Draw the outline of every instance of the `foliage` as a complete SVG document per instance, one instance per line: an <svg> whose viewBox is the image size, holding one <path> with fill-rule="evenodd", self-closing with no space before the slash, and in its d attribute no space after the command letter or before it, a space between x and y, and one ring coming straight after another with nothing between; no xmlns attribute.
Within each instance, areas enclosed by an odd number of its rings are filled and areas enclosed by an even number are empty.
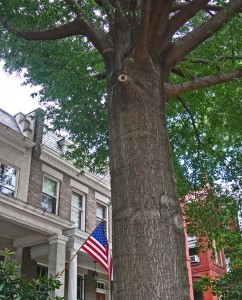
<svg viewBox="0 0 242 300"><path fill-rule="evenodd" d="M214 259L216 251L220 251L223 249L228 260L230 271L218 278L206 277L200 279L194 283L194 288L198 290L206 290L211 289L212 293L220 297L224 300L236 300L242 298L242 238L242 229L239 224L238 217L241 217L242 208L242 204L240 200L232 198L222 194L218 197L215 192L214 189L207 185L200 191L188 194L182 199L182 203L185 220L188 225L187 231L189 235L194 236L194 235L198 236L199 248L199 252L205 252L212 248L212 255L211 259Z"/></svg>
<svg viewBox="0 0 242 300"><path fill-rule="evenodd" d="M6 254L0 254L2 259L4 260L0 260L0 299L10 300L45 300L50 299L48 296L49 293L53 293L57 289L59 289L61 284L57 277L54 277L50 275L48 279L46 278L40 277L32 282L27 282L25 278L18 275L18 267L14 262L12 258L14 253L6 250ZM58 296L54 299L59 300L64 299Z"/></svg>
<svg viewBox="0 0 242 300"><path fill-rule="evenodd" d="M211 289L212 294L221 297L218 299L225 300L235 300L242 299L242 269L240 268L241 269L236 269L232 270L228 273L224 274L223 277L219 278L215 278L205 277L199 280L194 283L194 288L197 290L201 290L206 291L209 289Z"/></svg>

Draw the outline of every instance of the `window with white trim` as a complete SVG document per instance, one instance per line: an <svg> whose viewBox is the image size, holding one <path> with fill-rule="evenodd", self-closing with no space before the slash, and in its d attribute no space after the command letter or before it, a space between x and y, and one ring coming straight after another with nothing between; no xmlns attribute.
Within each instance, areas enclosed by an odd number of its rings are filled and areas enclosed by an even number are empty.
<svg viewBox="0 0 242 300"><path fill-rule="evenodd" d="M108 225L108 221L107 210L107 206L103 205L98 202L97 201L96 212L96 223L98 224L102 221L103 221L104 227L105 231L106 229L106 233L107 235Z"/></svg>
<svg viewBox="0 0 242 300"><path fill-rule="evenodd" d="M188 236L188 246L190 259L191 263L199 263L200 261L199 256L199 252L197 238L196 236Z"/></svg>
<svg viewBox="0 0 242 300"><path fill-rule="evenodd" d="M75 193L77 192L72 192L71 209L71 221L75 223L75 224L78 229L85 230L85 196L81 194Z"/></svg>
<svg viewBox="0 0 242 300"><path fill-rule="evenodd" d="M77 278L77 300L84 300L84 275L79 275L78 273Z"/></svg>
<svg viewBox="0 0 242 300"><path fill-rule="evenodd" d="M59 186L59 181L58 181L51 177L46 175L44 175L43 179L42 192L41 207L42 209L51 213L56 214L58 202Z"/></svg>
<svg viewBox="0 0 242 300"><path fill-rule="evenodd" d="M48 266L40 264L37 264L37 278L41 277L42 278L48 278Z"/></svg>
<svg viewBox="0 0 242 300"><path fill-rule="evenodd" d="M16 192L17 173L17 170L11 166L4 163L0 162L0 192L10 197L14 197Z"/></svg>

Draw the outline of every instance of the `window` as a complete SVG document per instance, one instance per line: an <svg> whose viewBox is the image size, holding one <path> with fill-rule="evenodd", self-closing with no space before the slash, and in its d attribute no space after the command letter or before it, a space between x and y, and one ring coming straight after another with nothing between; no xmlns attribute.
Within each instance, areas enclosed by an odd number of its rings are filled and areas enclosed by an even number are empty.
<svg viewBox="0 0 242 300"><path fill-rule="evenodd" d="M101 221L103 221L104 227L106 231L106 235L107 233L107 207L103 205L102 205L99 203L97 203L96 214L96 221L98 225Z"/></svg>
<svg viewBox="0 0 242 300"><path fill-rule="evenodd" d="M214 261L215 263L221 266L223 266L222 252L217 250L216 247L215 241L213 241L212 244L213 249Z"/></svg>
<svg viewBox="0 0 242 300"><path fill-rule="evenodd" d="M104 290L105 289L105 285L104 282L97 281L96 286L96 288Z"/></svg>
<svg viewBox="0 0 242 300"><path fill-rule="evenodd" d="M59 184L59 182L55 180L48 176L48 178L45 174L43 179L42 194L42 198L41 205L42 209L51 213L55 214L58 200Z"/></svg>
<svg viewBox="0 0 242 300"><path fill-rule="evenodd" d="M72 197L71 216L71 221L73 221L75 223L76 227L82 230L85 230L85 197L82 195L81 195L74 192L72 193Z"/></svg>
<svg viewBox="0 0 242 300"><path fill-rule="evenodd" d="M198 248L197 237L195 236L188 236L188 245L190 260L191 263L199 263L200 261Z"/></svg>
<svg viewBox="0 0 242 300"><path fill-rule="evenodd" d="M16 169L8 165L1 163L0 164L0 192L10 197L14 197L15 196L16 186L16 179L17 173Z"/></svg>
<svg viewBox="0 0 242 300"><path fill-rule="evenodd" d="M42 265L38 264L37 267L37 278L41 277L44 278L48 278L48 266L44 265Z"/></svg>
<svg viewBox="0 0 242 300"><path fill-rule="evenodd" d="M203 296L203 292L199 291L195 291L194 289L194 300L203 300L204 299Z"/></svg>
<svg viewBox="0 0 242 300"><path fill-rule="evenodd" d="M77 275L77 300L84 300L84 276L82 275Z"/></svg>
<svg viewBox="0 0 242 300"><path fill-rule="evenodd" d="M4 262L6 258L5 253L4 252L0 252L0 262Z"/></svg>

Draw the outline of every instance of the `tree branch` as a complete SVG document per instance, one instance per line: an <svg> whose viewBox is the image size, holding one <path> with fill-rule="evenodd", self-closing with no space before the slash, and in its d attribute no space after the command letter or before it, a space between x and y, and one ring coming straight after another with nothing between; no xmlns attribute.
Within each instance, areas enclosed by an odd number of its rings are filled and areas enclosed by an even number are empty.
<svg viewBox="0 0 242 300"><path fill-rule="evenodd" d="M207 146L201 139L198 129L196 125L196 122L193 114L183 98L181 96L177 96L177 98L181 103L183 107L188 114L190 118L195 134L197 142L197 150L198 154L197 159L197 164L199 163L201 151L201 147L204 147L202 148L206 149L214 154L219 158L221 163L232 172L233 172L237 169L232 169L226 164L225 159L219 152L215 150L211 147ZM196 185L197 176L196 171L194 175L194 179Z"/></svg>
<svg viewBox="0 0 242 300"><path fill-rule="evenodd" d="M150 46L152 51L156 53L161 53L163 48L166 48L166 43L164 43L168 26L169 16L170 11L172 6L172 1L170 0L153 0L152 3L151 10L150 31ZM169 43L171 42L169 39Z"/></svg>
<svg viewBox="0 0 242 300"><path fill-rule="evenodd" d="M42 30L37 31L21 30L12 26L9 22L5 21L3 24L5 28L9 31L13 32L17 36L23 38L27 40L55 40L64 38L76 35L82 35L84 34L84 30L78 18L75 19L75 20L69 23L53 28Z"/></svg>
<svg viewBox="0 0 242 300"><path fill-rule="evenodd" d="M69 23L53 28L42 30L37 31L21 30L12 26L7 22L2 23L6 29L16 34L16 36L23 38L27 40L55 40L73 36L77 35L81 35L87 37L88 39L96 48L104 56L108 48L109 49L112 48L112 44L107 34L103 32L103 31L90 21L83 15L81 20L78 16L74 21Z"/></svg>
<svg viewBox="0 0 242 300"><path fill-rule="evenodd" d="M172 45L167 56L167 62L170 67L182 60L185 56L210 37L216 32L233 16L238 12L238 10L242 8L242 0L231 0L228 4L223 7L217 14L208 21L199 27L195 29L179 40Z"/></svg>
<svg viewBox="0 0 242 300"><path fill-rule="evenodd" d="M179 95L178 94L177 98L181 103L184 109L185 109L189 116L190 117L193 129L194 129L197 142L197 168L195 169L194 178L195 185L195 189L196 191L197 173L197 169L199 164L200 158L200 154L201 144L202 144L200 136L197 128L195 119L193 115L193 114L190 109L187 105L184 99Z"/></svg>
<svg viewBox="0 0 242 300"><path fill-rule="evenodd" d="M173 35L178 29L194 16L202 9L206 7L206 4L211 0L196 0L191 2L184 7L176 14L170 19L170 25L169 34Z"/></svg>
<svg viewBox="0 0 242 300"><path fill-rule="evenodd" d="M215 75L213 76L206 76L194 79L194 80L186 82L179 84L175 84L175 85L167 83L165 86L166 91L168 99L175 97L180 94L184 93L185 92L192 91L201 88L207 87L218 84L227 82L233 80L233 79L242 77L242 68L239 69L228 73L227 73Z"/></svg>
<svg viewBox="0 0 242 300"><path fill-rule="evenodd" d="M214 62L218 62L222 60L242 60L242 56L223 56L216 58L217 59L210 61L212 60L202 59L197 59L195 60L187 58L185 58L181 61L187 61L191 63L198 64L210 64L210 63L214 64Z"/></svg>
<svg viewBox="0 0 242 300"><path fill-rule="evenodd" d="M187 7L190 4L183 2L174 2L173 6L172 7L171 12L175 12ZM213 11L219 11L222 7L218 5L207 5L204 7L206 10Z"/></svg>
<svg viewBox="0 0 242 300"><path fill-rule="evenodd" d="M138 48L139 47L142 49L146 48L148 35L150 22L150 8L151 0L143 0L142 5L142 11L141 28L141 35L139 44Z"/></svg>

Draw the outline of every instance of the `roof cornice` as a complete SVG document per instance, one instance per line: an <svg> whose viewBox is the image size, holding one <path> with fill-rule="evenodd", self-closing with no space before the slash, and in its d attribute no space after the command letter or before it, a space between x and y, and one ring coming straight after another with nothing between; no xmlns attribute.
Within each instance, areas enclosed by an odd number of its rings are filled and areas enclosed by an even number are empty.
<svg viewBox="0 0 242 300"><path fill-rule="evenodd" d="M103 182L100 178L93 174L85 170L83 175L82 176L78 176L79 171L71 162L67 161L54 151L44 145L41 145L41 154L40 159L67 174L73 177L77 180L83 183L84 185L92 187L97 191L101 192L109 197L111 197L111 188L109 184L105 182Z"/></svg>
<svg viewBox="0 0 242 300"><path fill-rule="evenodd" d="M35 142L26 137L22 134L15 131L9 127L4 124L0 123L0 139L6 143L11 145L21 151L25 152L26 148L33 148L36 144Z"/></svg>

